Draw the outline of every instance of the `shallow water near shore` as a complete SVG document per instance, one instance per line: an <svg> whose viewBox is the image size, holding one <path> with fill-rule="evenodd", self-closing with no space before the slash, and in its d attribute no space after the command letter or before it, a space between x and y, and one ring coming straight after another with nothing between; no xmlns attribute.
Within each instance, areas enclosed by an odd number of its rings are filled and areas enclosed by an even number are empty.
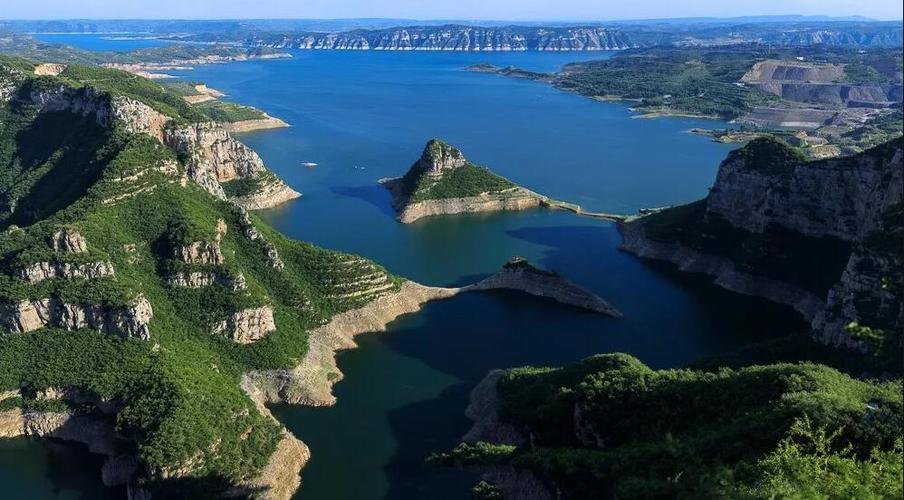
<svg viewBox="0 0 904 500"><path fill-rule="evenodd" d="M273 413L311 448L313 458L302 474L301 499L463 498L476 477L467 473L430 467L423 460L432 452L452 448L469 426L463 414L469 390L491 369L530 364L562 365L599 352L628 351L655 368L674 367L786 331L801 322L790 309L720 290L701 277L685 275L666 265L644 262L616 249L621 240L613 224L546 210L433 218L405 226L395 221L388 193L375 181L404 174L430 137L441 137L461 149L467 157L535 191L597 211L633 213L640 208L679 204L704 197L729 147L685 132L694 127L721 126L713 121L681 118L634 120L626 105L596 102L534 82L463 71L466 65L483 62L552 72L568 61L604 57L609 54L321 52L295 52L293 59L204 66L176 74L228 93L227 99L255 106L290 123L292 128L243 134L240 138L304 197L258 215L289 236L372 258L394 273L430 285L464 285L492 273L515 254L557 272L603 296L626 315L620 320L513 293L474 293L431 304L390 324L389 332L359 336L360 349L340 353L339 366L346 378L335 386L338 404L327 409L277 405ZM317 168L302 167L302 162L317 162Z"/></svg>

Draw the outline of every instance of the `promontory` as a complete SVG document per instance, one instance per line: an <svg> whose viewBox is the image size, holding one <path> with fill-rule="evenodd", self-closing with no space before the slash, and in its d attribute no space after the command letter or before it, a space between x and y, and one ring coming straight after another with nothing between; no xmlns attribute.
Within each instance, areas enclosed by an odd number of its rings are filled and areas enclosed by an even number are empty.
<svg viewBox="0 0 904 500"><path fill-rule="evenodd" d="M410 223L427 216L507 210L521 210L539 207L544 197L517 185L483 167L478 166L466 159L460 150L438 139L433 139L428 142L420 158L403 177L379 181L390 190L393 198L393 205L399 215L399 220L404 223Z"/></svg>

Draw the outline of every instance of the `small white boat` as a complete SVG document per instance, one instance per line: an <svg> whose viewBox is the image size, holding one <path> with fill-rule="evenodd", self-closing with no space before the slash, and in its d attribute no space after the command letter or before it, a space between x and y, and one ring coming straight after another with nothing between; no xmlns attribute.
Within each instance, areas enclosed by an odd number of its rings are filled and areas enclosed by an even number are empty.
<svg viewBox="0 0 904 500"><path fill-rule="evenodd" d="M304 162L303 161L302 166L310 168L316 167L318 164L314 162Z"/></svg>

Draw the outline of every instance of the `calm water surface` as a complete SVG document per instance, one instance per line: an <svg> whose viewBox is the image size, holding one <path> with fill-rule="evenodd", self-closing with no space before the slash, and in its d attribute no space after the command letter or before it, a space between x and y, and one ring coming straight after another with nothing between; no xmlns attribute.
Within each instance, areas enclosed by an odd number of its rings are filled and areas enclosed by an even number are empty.
<svg viewBox="0 0 904 500"><path fill-rule="evenodd" d="M469 389L490 369L528 364L561 365L599 352L628 351L653 367L673 367L771 335L778 325L798 321L787 309L719 290L698 277L682 275L665 266L646 263L616 250L620 238L611 224L544 210L430 219L406 226L395 221L387 191L375 183L379 178L402 175L419 155L426 140L438 136L461 148L470 159L534 190L596 210L631 213L639 208L682 203L704 197L728 148L685 132L713 122L687 119L635 119L624 105L599 103L533 82L462 71L469 63L486 62L552 72L568 61L608 56L604 54L510 54L299 52L290 60L207 66L179 74L226 92L230 99L256 106L293 124L289 129L248 134L240 138L260 153L267 165L305 196L261 215L287 235L373 258L394 273L432 285L463 284L490 274L514 254L524 256L597 292L626 314L617 320L513 293L471 294L432 304L391 324L388 333L359 336L360 349L341 353L338 363L347 377L334 388L339 403L331 408L274 407L275 415L312 448L313 458L304 471L300 499L463 498L475 477L424 465L428 453L453 447L469 426L463 415ZM301 162L318 162L315 169L302 168Z"/></svg>

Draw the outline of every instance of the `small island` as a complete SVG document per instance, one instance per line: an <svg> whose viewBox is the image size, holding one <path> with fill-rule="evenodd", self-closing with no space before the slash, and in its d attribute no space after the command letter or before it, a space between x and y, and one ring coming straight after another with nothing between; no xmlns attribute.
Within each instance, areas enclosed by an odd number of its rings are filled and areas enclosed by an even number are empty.
<svg viewBox="0 0 904 500"><path fill-rule="evenodd" d="M398 214L398 220L403 223L411 223L423 217L467 213L533 209L538 207L568 211L578 215L619 223L632 220L638 216L586 211L578 204L554 199L519 186L484 167L478 166L467 160L458 149L439 139L432 139L427 144L420 158L403 177L381 179L377 181L391 191L393 206ZM660 210L662 208L640 209L640 215Z"/></svg>
<svg viewBox="0 0 904 500"><path fill-rule="evenodd" d="M463 288L462 291L475 291L499 289L510 289L536 296L550 298L560 303L619 318L623 316L621 312L604 300L589 290L569 281L555 272L537 268L522 257L514 257L504 265L499 272L475 284Z"/></svg>
<svg viewBox="0 0 904 500"><path fill-rule="evenodd" d="M420 158L403 177L379 181L392 192L394 208L398 211L400 222L410 223L427 216L507 210L523 210L539 207L545 197L517 185L483 167L478 166L467 160L458 149L438 139L433 139L428 142Z"/></svg>

